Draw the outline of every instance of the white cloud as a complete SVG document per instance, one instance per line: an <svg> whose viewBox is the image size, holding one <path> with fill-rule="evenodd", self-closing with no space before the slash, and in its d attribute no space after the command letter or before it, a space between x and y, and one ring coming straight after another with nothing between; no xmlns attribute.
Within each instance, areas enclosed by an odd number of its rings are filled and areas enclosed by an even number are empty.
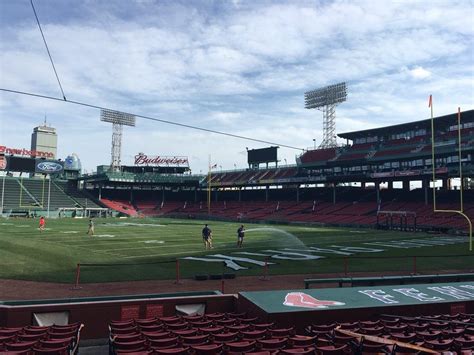
<svg viewBox="0 0 474 355"><path fill-rule="evenodd" d="M427 70L420 66L416 66L412 69L408 70L409 74L415 79L425 79L430 77L431 76L431 72Z"/></svg>
<svg viewBox="0 0 474 355"><path fill-rule="evenodd" d="M337 108L337 131L342 132L421 119L427 116L426 101L429 94L434 94L437 115L453 112L459 104L464 109L473 109L473 7L470 1L447 2L443 1L385 2L371 0L318 2L307 1L249 2L158 2L139 0L134 2L110 1L106 5L93 1L79 2L62 14L60 0L37 4L46 37L68 100L82 101L166 120L244 135L283 144L305 148L322 139L322 116L318 110L304 110L303 95L305 91L340 81L348 81L349 99ZM0 143L28 147L32 127L41 122L45 113L59 132L60 154L78 153L87 169L109 162L110 127L99 122L97 110L55 102L0 93ZM59 90L36 25L24 12L18 11L1 15L13 20L0 23L0 87L59 96ZM136 128L124 131L123 154L134 155L140 150L159 154L188 154L198 158L191 161L193 170L205 169L208 154L215 155L223 167L245 166L245 158L240 154L246 146L256 148L264 145L139 119ZM282 148L280 158L293 162L296 151ZM19 124L9 125L13 119Z"/></svg>

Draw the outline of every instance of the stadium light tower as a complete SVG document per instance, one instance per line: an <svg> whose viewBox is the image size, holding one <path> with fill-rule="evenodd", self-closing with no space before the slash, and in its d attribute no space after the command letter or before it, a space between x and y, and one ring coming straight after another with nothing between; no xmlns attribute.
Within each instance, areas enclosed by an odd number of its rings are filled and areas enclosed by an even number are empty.
<svg viewBox="0 0 474 355"><path fill-rule="evenodd" d="M335 117L336 119L335 109L338 104L347 100L346 82L342 82L337 84L314 90L305 93L305 109L313 109L315 108L323 111L323 139L318 148L331 148L337 146L335 131Z"/></svg>
<svg viewBox="0 0 474 355"><path fill-rule="evenodd" d="M101 121L109 123L112 123L112 138L111 157L111 161L110 170L115 171L119 171L121 163L121 153L122 133L124 125L135 127L136 116L118 111L103 109L102 108L100 116Z"/></svg>

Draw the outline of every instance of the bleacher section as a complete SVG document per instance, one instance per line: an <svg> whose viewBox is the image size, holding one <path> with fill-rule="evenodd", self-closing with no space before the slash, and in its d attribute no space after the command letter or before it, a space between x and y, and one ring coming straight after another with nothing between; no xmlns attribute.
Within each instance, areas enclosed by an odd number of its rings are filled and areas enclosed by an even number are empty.
<svg viewBox="0 0 474 355"><path fill-rule="evenodd" d="M95 208L100 207L91 199L84 195L78 190L68 186L66 182L56 181L51 181L50 185L48 179L30 178L5 177L5 185L4 202L3 207L4 211L23 211L46 210L48 206L48 196L49 198L49 210L55 210L62 208ZM3 180L0 186L0 196L2 193Z"/></svg>
<svg viewBox="0 0 474 355"><path fill-rule="evenodd" d="M263 322L256 317L248 317L243 313L211 313L202 315L133 319L122 321L111 321L110 326L109 354L115 355L130 353L141 354L215 354L378 354L396 354L419 353L415 347L428 349L434 352L452 351L458 354L471 354L474 347L474 314L441 315L431 315L416 317L394 316L382 316L372 320L356 320L349 322L337 322L326 324L316 321L300 333L292 326L283 328L273 322Z"/></svg>
<svg viewBox="0 0 474 355"><path fill-rule="evenodd" d="M334 158L335 158L336 154L336 149L334 148L331 148L327 149L321 149L309 150L302 154L299 158L302 164L314 163L321 162L325 162Z"/></svg>
<svg viewBox="0 0 474 355"><path fill-rule="evenodd" d="M53 181L53 184L60 190L67 195L77 203L79 203L81 207L94 208L98 208L103 207L95 203L93 199L89 197L87 193L83 192L72 186L68 182L64 181Z"/></svg>
<svg viewBox="0 0 474 355"><path fill-rule="evenodd" d="M118 212L120 212L126 215L131 216L133 217L138 215L137 211L136 211L134 206L127 201L121 200L111 200L104 198L100 200L105 206Z"/></svg>
<svg viewBox="0 0 474 355"><path fill-rule="evenodd" d="M14 178L5 178L4 183L5 188L4 193L4 202L3 200L5 210L14 209L21 209L25 208L30 209L38 208L40 203L36 200L23 188L18 179ZM2 188L2 184L0 184L0 194L3 194Z"/></svg>
<svg viewBox="0 0 474 355"><path fill-rule="evenodd" d="M59 189L55 183L51 183L49 191L49 180L30 178L32 179L24 179L20 180L26 190L30 193L40 202L41 206L46 207L48 202L48 192L50 195L50 209L55 209L63 207L79 207L82 205L72 198L63 191Z"/></svg>
<svg viewBox="0 0 474 355"><path fill-rule="evenodd" d="M213 217L229 220L262 221L316 223L330 225L363 226L375 226L379 207L376 202L339 202L335 203L316 200L318 201L304 201L299 203L287 201L280 202L276 201L265 202L261 201L247 201L243 202L233 201L221 201L212 203L210 212ZM417 228L429 229L433 228L466 230L467 226L465 219L457 214L453 213L447 214L433 213L432 206L419 202L387 202L380 206L381 210L415 212L417 217ZM193 217L205 217L208 213L207 204L200 202L165 202L161 208L138 210L138 214L149 216L164 216L168 215L179 216L186 218ZM465 212L472 220L474 217L474 203L466 203ZM446 209L454 209L458 208L457 204L443 204L442 207ZM129 207L122 211L126 213ZM138 206L144 204L139 202ZM107 205L112 208L112 204Z"/></svg>
<svg viewBox="0 0 474 355"><path fill-rule="evenodd" d="M10 328L6 327L0 327L0 354L14 354L37 355L43 354L56 355L74 355L78 353L81 330L83 325L78 323L76 324L44 326L30 326Z"/></svg>

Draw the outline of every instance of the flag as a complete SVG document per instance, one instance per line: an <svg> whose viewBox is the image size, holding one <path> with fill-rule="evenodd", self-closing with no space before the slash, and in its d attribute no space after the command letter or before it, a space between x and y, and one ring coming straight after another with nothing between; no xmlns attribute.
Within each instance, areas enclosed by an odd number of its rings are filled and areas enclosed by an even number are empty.
<svg viewBox="0 0 474 355"><path fill-rule="evenodd" d="M429 98L429 103L428 107L430 107L431 109L432 105L432 95L430 95Z"/></svg>

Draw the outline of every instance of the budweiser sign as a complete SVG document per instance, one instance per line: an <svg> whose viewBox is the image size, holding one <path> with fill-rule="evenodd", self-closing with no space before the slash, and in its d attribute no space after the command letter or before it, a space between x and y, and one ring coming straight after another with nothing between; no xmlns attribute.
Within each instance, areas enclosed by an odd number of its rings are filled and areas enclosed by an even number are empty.
<svg viewBox="0 0 474 355"><path fill-rule="evenodd" d="M189 166L189 162L187 157L177 156L148 156L142 153L135 156L135 165L142 165L165 166L175 166L180 167L184 166L187 167Z"/></svg>
<svg viewBox="0 0 474 355"><path fill-rule="evenodd" d="M48 158L54 158L54 154L51 152L40 151L32 150L28 150L24 148L21 149L17 148L12 148L1 145L0 146L0 154L20 155L23 156L41 157Z"/></svg>

